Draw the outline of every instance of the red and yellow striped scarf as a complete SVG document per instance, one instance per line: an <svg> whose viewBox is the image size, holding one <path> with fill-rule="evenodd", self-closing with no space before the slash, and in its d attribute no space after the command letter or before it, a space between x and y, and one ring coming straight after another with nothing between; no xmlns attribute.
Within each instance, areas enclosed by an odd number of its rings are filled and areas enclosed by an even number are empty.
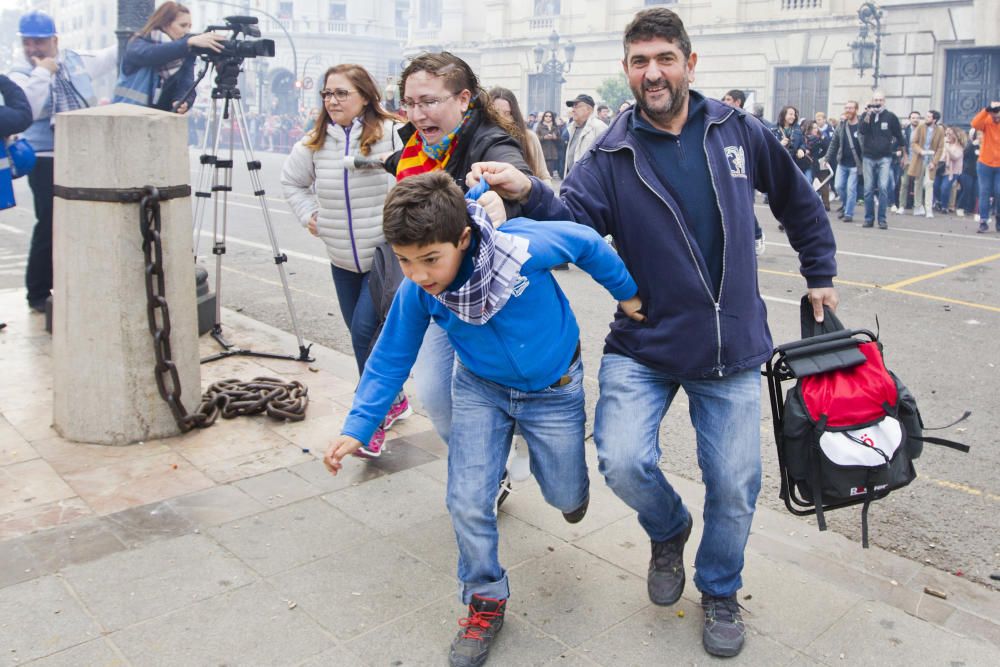
<svg viewBox="0 0 1000 667"><path fill-rule="evenodd" d="M445 168L458 143L459 136L468 124L472 116L471 106L465 113L461 124L452 132L434 146L425 146L419 131L415 131L404 147L397 165L396 176L398 182L408 177Z"/></svg>

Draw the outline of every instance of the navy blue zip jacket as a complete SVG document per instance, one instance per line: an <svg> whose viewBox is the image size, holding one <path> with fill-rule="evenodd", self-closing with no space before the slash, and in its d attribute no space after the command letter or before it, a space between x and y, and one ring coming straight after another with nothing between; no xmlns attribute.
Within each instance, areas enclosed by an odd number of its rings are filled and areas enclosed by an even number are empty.
<svg viewBox="0 0 1000 667"><path fill-rule="evenodd" d="M535 178L523 210L526 217L551 220L570 219L588 225L603 235L611 234L621 257L637 283L647 320L638 323L617 312L603 351L621 354L678 379L720 377L759 366L773 353L765 306L757 287L757 265L754 250L754 189L768 194L770 206L800 257L801 272L810 287L829 287L836 272L834 237L821 201L777 139L755 117L706 97L704 145L722 220L722 275L716 300L704 258L686 231L677 197L683 198L684 183L664 184L654 171L652 163L629 129L634 108L619 114L561 185L560 198Z"/></svg>

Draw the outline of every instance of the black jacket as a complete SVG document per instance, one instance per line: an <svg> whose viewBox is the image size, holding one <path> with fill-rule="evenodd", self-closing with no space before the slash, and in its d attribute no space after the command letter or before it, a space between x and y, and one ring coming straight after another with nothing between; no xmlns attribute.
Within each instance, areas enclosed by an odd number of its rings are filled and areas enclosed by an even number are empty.
<svg viewBox="0 0 1000 667"><path fill-rule="evenodd" d="M0 94L3 98L3 105L0 105L0 137L6 137L24 131L31 125L33 118L30 105L22 89L5 75L0 74Z"/></svg>
<svg viewBox="0 0 1000 667"><path fill-rule="evenodd" d="M850 139L848 132L848 128L850 124L845 120L839 123L827 150L825 156L831 165L841 164L845 151L851 151L856 166L860 168L862 163L861 158L860 147L856 147L854 142ZM860 131L859 127L858 143L860 144L861 140Z"/></svg>
<svg viewBox="0 0 1000 667"><path fill-rule="evenodd" d="M897 150L901 150L905 143L898 117L883 107L877 115L867 110L861 117L861 126L859 132L862 138L862 155L867 158L878 159L891 156Z"/></svg>

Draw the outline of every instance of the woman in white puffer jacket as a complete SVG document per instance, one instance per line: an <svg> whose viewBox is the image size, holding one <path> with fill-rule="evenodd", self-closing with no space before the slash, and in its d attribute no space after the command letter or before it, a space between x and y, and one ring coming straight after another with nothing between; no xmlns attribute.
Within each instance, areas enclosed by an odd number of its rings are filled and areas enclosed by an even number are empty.
<svg viewBox="0 0 1000 667"><path fill-rule="evenodd" d="M350 333L359 373L363 371L376 327L376 313L369 293L368 278L375 247L384 242L382 231L382 210L385 198L394 181L377 161L369 168L354 168L354 158L376 157L390 153L403 146L395 131L403 124L382 107L379 89L368 72L359 65L343 64L327 69L321 94L323 107L312 131L295 144L283 167L281 181L285 198L303 225L325 242L332 267L333 280L342 315Z"/></svg>

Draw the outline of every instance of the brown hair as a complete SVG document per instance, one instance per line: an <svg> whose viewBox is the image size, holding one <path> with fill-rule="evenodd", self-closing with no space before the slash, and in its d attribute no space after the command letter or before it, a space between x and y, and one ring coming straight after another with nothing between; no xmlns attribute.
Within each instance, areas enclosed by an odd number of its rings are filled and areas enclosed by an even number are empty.
<svg viewBox="0 0 1000 667"><path fill-rule="evenodd" d="M400 121L398 117L385 110L381 103L381 93L374 80L365 68L359 65L347 63L331 67L324 73L322 80L324 88L330 75L337 74L345 76L357 90L366 102L362 114L362 131L360 143L360 151L362 155L369 156L373 145L383 138L382 120ZM304 146L316 152L325 144L327 129L331 119L324 102L319 109L319 114Z"/></svg>
<svg viewBox="0 0 1000 667"><path fill-rule="evenodd" d="M146 23L139 31L134 34L137 36L147 36L155 30L164 30L174 22L179 14L191 14L190 9L184 5L172 0L168 0L157 8L149 18Z"/></svg>
<svg viewBox="0 0 1000 667"><path fill-rule="evenodd" d="M512 135L522 147L523 154L533 174L539 178L548 178L547 173L544 169L545 165L544 157L537 152L535 142L529 140L527 134L529 130L525 122L516 97L513 92L506 88L500 87L495 87L489 90L489 96L491 100L503 99L509 104L516 132Z"/></svg>
<svg viewBox="0 0 1000 667"><path fill-rule="evenodd" d="M661 7L655 7L638 12L633 19L625 29L623 41L625 55L628 55L629 45L633 42L650 40L654 38L661 38L676 45L681 51L686 59L690 57L692 51L691 42L681 19L674 11Z"/></svg>
<svg viewBox="0 0 1000 667"><path fill-rule="evenodd" d="M410 75L423 71L431 75L445 79L445 86L451 93L456 95L467 89L472 93L470 107L476 107L482 110L485 122L498 126L515 138L517 130L512 122L497 112L488 94L481 88L478 78L468 64L457 56L446 51L438 53L425 52L410 61L402 73L399 85L399 100L405 97L405 84Z"/></svg>
<svg viewBox="0 0 1000 667"><path fill-rule="evenodd" d="M383 212L383 232L386 239L391 245L408 246L424 246L436 243L450 243L457 246L468 223L468 216L463 192L445 171L435 171L409 177L396 184L390 191L385 202Z"/></svg>

